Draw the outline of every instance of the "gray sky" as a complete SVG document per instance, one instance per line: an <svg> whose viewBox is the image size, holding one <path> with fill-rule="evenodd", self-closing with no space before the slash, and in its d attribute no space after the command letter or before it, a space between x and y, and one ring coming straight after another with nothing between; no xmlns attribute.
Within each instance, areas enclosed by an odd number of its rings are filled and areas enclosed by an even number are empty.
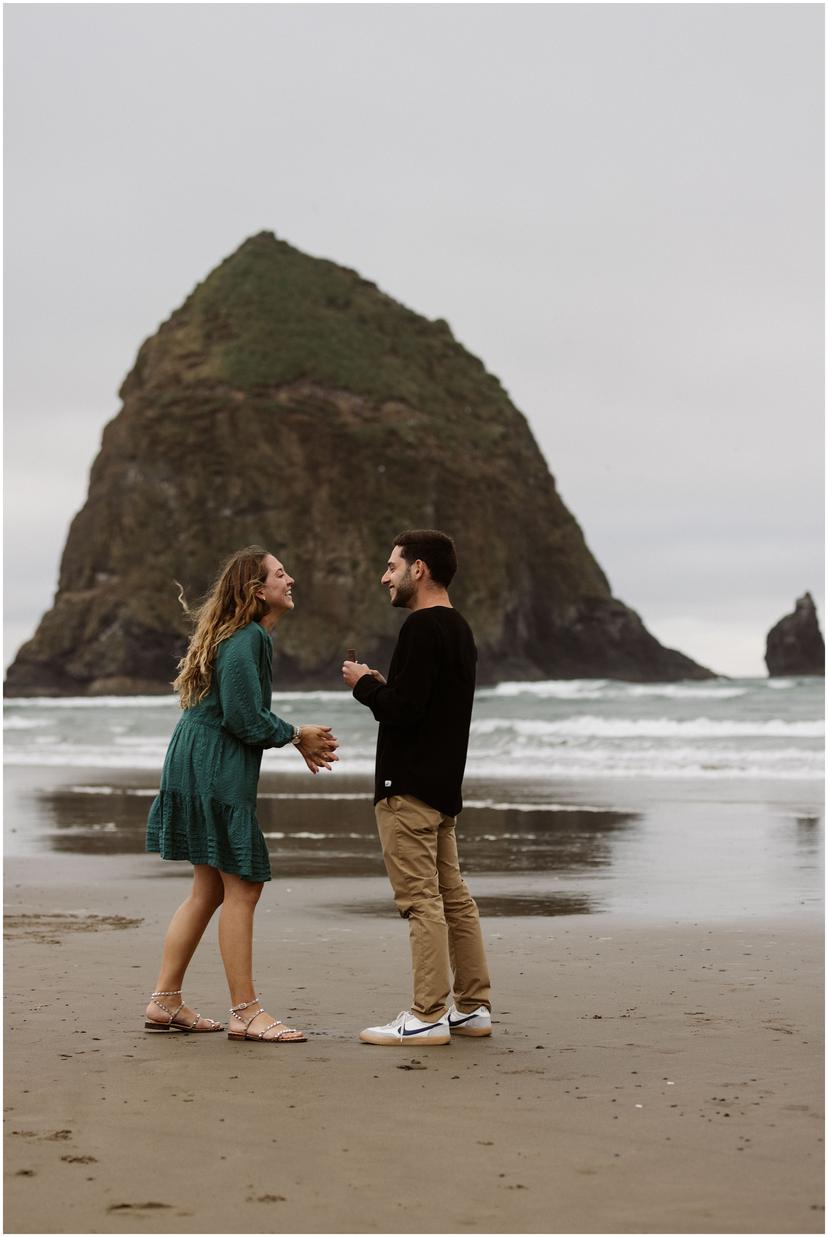
<svg viewBox="0 0 828 1237"><path fill-rule="evenodd" d="M117 390L142 343L210 270L249 235L265 228L307 252L351 266L418 313L448 319L456 336L496 374L527 417L563 494L614 588L662 641L727 674L763 674L764 634L807 588L823 609L822 476L823 11L821 5L17 5L5 7L6 141L5 257L6 665L51 602L67 526L82 502L103 426L118 410Z"/></svg>

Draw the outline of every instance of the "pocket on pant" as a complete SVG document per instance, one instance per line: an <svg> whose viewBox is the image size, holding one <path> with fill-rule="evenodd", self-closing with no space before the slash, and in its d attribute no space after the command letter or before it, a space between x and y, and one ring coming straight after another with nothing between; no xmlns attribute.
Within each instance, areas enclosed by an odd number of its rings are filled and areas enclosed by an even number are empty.
<svg viewBox="0 0 828 1237"><path fill-rule="evenodd" d="M420 800L408 795L395 797L395 801L391 808L397 827L403 835L416 836L436 835L443 817L442 813Z"/></svg>
<svg viewBox="0 0 828 1237"><path fill-rule="evenodd" d="M398 795L388 800L389 805L395 813L407 817L417 816L436 824L443 819L443 813L425 802L411 795Z"/></svg>

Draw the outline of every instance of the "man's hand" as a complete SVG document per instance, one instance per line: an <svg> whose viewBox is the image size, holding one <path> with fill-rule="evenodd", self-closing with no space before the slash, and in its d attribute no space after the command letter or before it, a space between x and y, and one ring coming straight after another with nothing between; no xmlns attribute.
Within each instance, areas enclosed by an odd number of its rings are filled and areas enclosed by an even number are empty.
<svg viewBox="0 0 828 1237"><path fill-rule="evenodd" d="M373 670L365 664L347 660L343 663L342 670L342 677L347 686L352 689L356 682L367 674L372 676L384 685L386 681L379 671Z"/></svg>
<svg viewBox="0 0 828 1237"><path fill-rule="evenodd" d="M311 773L315 774L322 768L330 770L332 762L338 761L335 751L338 746L338 742L330 727L315 725L301 725L300 730L300 741L296 745Z"/></svg>

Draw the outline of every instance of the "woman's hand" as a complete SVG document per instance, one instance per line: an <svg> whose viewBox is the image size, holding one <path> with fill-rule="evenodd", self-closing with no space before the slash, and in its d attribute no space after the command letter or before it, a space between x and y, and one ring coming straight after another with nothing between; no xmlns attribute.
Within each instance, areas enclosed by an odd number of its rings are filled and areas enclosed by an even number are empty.
<svg viewBox="0 0 828 1237"><path fill-rule="evenodd" d="M330 770L332 763L338 760L335 751L338 746L338 741L332 732L331 727L315 725L301 725L300 730L300 740L296 745L310 771L315 774L322 768Z"/></svg>

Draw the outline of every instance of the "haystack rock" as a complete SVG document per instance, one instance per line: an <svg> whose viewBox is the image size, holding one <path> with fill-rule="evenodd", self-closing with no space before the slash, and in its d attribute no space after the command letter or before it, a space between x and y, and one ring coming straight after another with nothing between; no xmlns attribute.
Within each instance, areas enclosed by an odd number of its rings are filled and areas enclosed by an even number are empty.
<svg viewBox="0 0 828 1237"><path fill-rule="evenodd" d="M825 651L824 640L819 627L816 606L810 593L806 593L796 600L794 612L783 617L768 633L765 658L769 676L825 676Z"/></svg>
<svg viewBox="0 0 828 1237"><path fill-rule="evenodd" d="M162 692L168 689L189 631L174 581L180 581L191 604L205 592L223 555L254 541L274 550L296 577L296 611L278 627L276 676L279 687L338 687L344 649L385 668L403 615L390 607L379 582L394 533L409 527L438 527L455 536L461 565L452 596L474 627L480 651L480 680L597 677L646 681L709 678L711 673L680 653L661 647L635 614L616 598L561 497L527 423L496 378L455 340L445 320L430 321L403 307L350 269L306 255L266 231L251 238L215 269L144 345L121 389L122 408L104 430L86 501L69 530L54 603L7 673L7 691L16 695Z"/></svg>

